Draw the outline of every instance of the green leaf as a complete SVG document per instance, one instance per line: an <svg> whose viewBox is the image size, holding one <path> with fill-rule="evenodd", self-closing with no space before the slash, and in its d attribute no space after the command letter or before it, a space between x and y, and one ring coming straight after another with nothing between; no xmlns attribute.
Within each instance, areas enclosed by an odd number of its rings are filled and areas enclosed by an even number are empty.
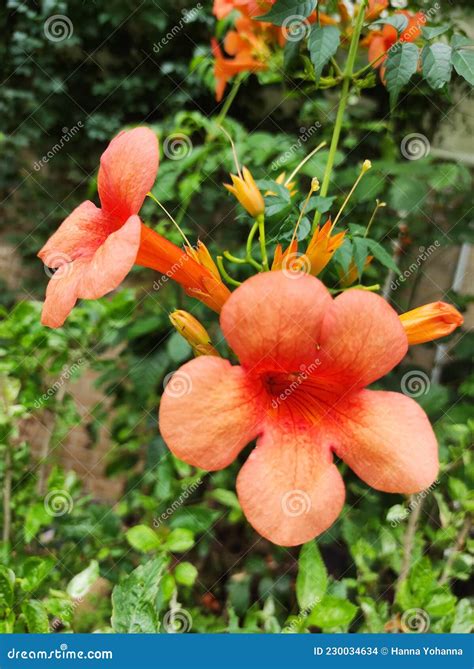
<svg viewBox="0 0 474 669"><path fill-rule="evenodd" d="M138 525L129 529L126 533L127 540L132 547L137 550L144 553L156 550L160 547L161 543L156 533L149 527L145 525Z"/></svg>
<svg viewBox="0 0 474 669"><path fill-rule="evenodd" d="M383 19L379 19L372 24L373 25L385 24L393 26L397 31L398 35L399 34L404 31L408 25L408 18L403 14L396 14Z"/></svg>
<svg viewBox="0 0 474 669"><path fill-rule="evenodd" d="M187 586L192 586L197 578L198 571L194 565L189 562L182 562L177 565L174 574L177 583Z"/></svg>
<svg viewBox="0 0 474 669"><path fill-rule="evenodd" d="M38 600L32 599L22 604L22 611L26 621L28 632L33 633L47 633L50 631L49 626L49 622L47 613L42 603Z"/></svg>
<svg viewBox="0 0 474 669"><path fill-rule="evenodd" d="M367 249L368 247L368 240L365 238L355 236L352 240L353 244L353 252L354 262L357 268L359 279L364 269L365 263L368 255Z"/></svg>
<svg viewBox="0 0 474 669"><path fill-rule="evenodd" d="M308 611L321 601L327 590L328 580L327 571L319 550L315 541L311 541L303 545L300 552L298 564L298 573L296 581L296 596L300 609Z"/></svg>
<svg viewBox="0 0 474 669"><path fill-rule="evenodd" d="M414 43L399 43L396 47L389 50L386 65L386 86L390 94L391 106L394 106L402 89L410 80L413 75L417 70L419 55L419 49Z"/></svg>
<svg viewBox="0 0 474 669"><path fill-rule="evenodd" d="M190 530L181 528L177 528L170 533L165 543L165 547L169 550L173 552L185 552L191 548L194 544L194 534Z"/></svg>
<svg viewBox="0 0 474 669"><path fill-rule="evenodd" d="M52 570L55 564L54 560L50 558L32 557L28 557L22 565L21 584L21 589L25 592L30 592L36 589L40 584Z"/></svg>
<svg viewBox="0 0 474 669"><path fill-rule="evenodd" d="M321 196L315 196L311 197L309 201L305 211L308 213L315 210L323 214L328 212L331 208L332 204L335 199L335 196L329 196L325 197Z"/></svg>
<svg viewBox="0 0 474 669"><path fill-rule="evenodd" d="M295 63L297 62L300 49L301 40L295 40L287 40L284 47L284 69L286 72L290 70Z"/></svg>
<svg viewBox="0 0 474 669"><path fill-rule="evenodd" d="M323 630L329 630L335 628L347 628L354 618L357 612L357 607L346 599L342 599L334 596L326 595L318 605L313 610L307 620L307 625L321 628Z"/></svg>
<svg viewBox="0 0 474 669"><path fill-rule="evenodd" d="M440 36L449 30L451 26L449 25L442 25L435 27L428 27L426 26L421 29L423 37L427 40L430 40Z"/></svg>
<svg viewBox="0 0 474 669"><path fill-rule="evenodd" d="M308 40L308 46L312 63L314 67L316 82L318 82L324 67L336 52L340 42L340 33L338 28L334 26L322 26L314 25L311 29Z"/></svg>
<svg viewBox="0 0 474 669"><path fill-rule="evenodd" d="M310 15L315 9L317 4L317 0L306 0L302 1L292 0L276 0L269 12L266 14L261 16L255 17L255 20L268 22L280 26L284 25L286 20L290 18L297 18L302 20Z"/></svg>
<svg viewBox="0 0 474 669"><path fill-rule="evenodd" d="M118 585L115 586L112 595L112 613L111 624L115 633L156 633L160 628L158 616L161 609L161 603L166 601L165 597L160 597L162 582L168 562L165 557L160 556L138 567Z"/></svg>
<svg viewBox="0 0 474 669"><path fill-rule="evenodd" d="M13 596L15 581L15 575L13 571L3 565L0 565L0 610L9 609L13 606Z"/></svg>
<svg viewBox="0 0 474 669"><path fill-rule="evenodd" d="M474 85L474 45L472 41L460 35L454 35L451 43L453 51L452 52L452 65L457 73L472 85Z"/></svg>
<svg viewBox="0 0 474 669"><path fill-rule="evenodd" d="M211 492L209 496L213 499L224 505L237 510L241 509L237 496L234 492L223 488L217 488Z"/></svg>
<svg viewBox="0 0 474 669"><path fill-rule="evenodd" d="M451 58L451 47L445 43L438 42L438 43L427 45L422 49L422 70L423 76L431 87L435 90L442 88L445 84L449 82L451 78L452 67Z"/></svg>
<svg viewBox="0 0 474 669"><path fill-rule="evenodd" d="M97 580L99 577L99 566L97 560L92 560L86 569L75 575L67 585L67 592L72 599L80 599L84 597L92 586Z"/></svg>
<svg viewBox="0 0 474 669"><path fill-rule="evenodd" d="M44 503L37 503L30 505L26 513L23 530L25 542L28 543L34 538L42 527L51 523L51 517L46 510Z"/></svg>
<svg viewBox="0 0 474 669"><path fill-rule="evenodd" d="M367 244L370 250L373 255L381 264L390 269L400 274L400 270L391 256L379 243L371 239L367 239Z"/></svg>
<svg viewBox="0 0 474 669"><path fill-rule="evenodd" d="M467 598L459 601L456 607L455 615L450 632L453 633L471 633L474 626L474 612L470 602Z"/></svg>

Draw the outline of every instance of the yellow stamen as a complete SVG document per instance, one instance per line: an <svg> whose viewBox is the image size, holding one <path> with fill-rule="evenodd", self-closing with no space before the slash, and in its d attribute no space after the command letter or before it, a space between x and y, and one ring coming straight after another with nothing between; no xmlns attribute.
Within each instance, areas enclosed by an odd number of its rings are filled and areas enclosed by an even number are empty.
<svg viewBox="0 0 474 669"><path fill-rule="evenodd" d="M370 170L372 166L370 160L365 160L362 166L361 171L349 193L346 197L332 225L331 230L332 231L336 225L340 217L351 197L358 185L365 173Z"/></svg>
<svg viewBox="0 0 474 669"><path fill-rule="evenodd" d="M159 200L150 192L148 192L147 195L149 197L161 208L171 221L176 227L183 238L186 244L192 249L192 246L185 234L176 221L169 212Z"/></svg>

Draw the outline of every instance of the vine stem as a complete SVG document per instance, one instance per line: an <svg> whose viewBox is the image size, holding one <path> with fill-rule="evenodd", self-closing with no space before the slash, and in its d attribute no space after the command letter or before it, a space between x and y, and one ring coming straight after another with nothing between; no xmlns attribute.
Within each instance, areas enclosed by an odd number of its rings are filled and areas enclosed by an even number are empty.
<svg viewBox="0 0 474 669"><path fill-rule="evenodd" d="M410 498L410 502L413 502L417 505L410 515L403 543L403 558L396 589L398 591L402 583L407 577L409 573L411 565L412 553L414 546L416 531L422 508L425 498L417 499L413 494Z"/></svg>
<svg viewBox="0 0 474 669"><path fill-rule="evenodd" d="M470 530L472 522L471 516L469 514L465 519L457 538L454 546L447 560L439 582L440 585L444 585L449 581L451 569L454 563L456 558L463 547Z"/></svg>
<svg viewBox="0 0 474 669"><path fill-rule="evenodd" d="M358 44L363 25L365 12L368 0L362 0L353 33L352 33L349 51L344 70L341 94L326 165L320 193L320 197L325 197L328 191L333 167L342 127L345 111L349 97L350 89L357 52ZM322 215L320 212L316 211L313 223L313 232L319 224Z"/></svg>
<svg viewBox="0 0 474 669"><path fill-rule="evenodd" d="M265 223L263 214L257 217L257 221L258 225L260 246L262 265L263 271L269 271L268 258L266 248L265 227Z"/></svg>

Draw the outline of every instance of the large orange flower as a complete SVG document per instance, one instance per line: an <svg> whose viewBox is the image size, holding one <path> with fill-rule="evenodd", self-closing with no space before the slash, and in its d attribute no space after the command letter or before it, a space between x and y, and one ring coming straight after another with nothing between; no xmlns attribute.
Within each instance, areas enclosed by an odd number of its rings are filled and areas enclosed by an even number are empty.
<svg viewBox="0 0 474 669"><path fill-rule="evenodd" d="M421 27L423 27L425 20L424 14L420 12L414 15L410 11L403 10L394 14L404 14L408 19L408 25L399 37L397 31L392 25L385 24L381 30L377 30L371 31L361 44L368 47L368 56L369 62L376 61L372 66L376 69L381 68L381 72L382 80L384 77L384 64L387 58L387 53L392 46L396 43L411 42L415 41L421 34Z"/></svg>
<svg viewBox="0 0 474 669"><path fill-rule="evenodd" d="M238 475L237 494L247 519L261 535L278 544L290 546L305 543L328 528L341 512L345 497L344 484L332 457L337 454L369 485L384 492L413 493L425 489L435 480L438 470L437 442L425 413L413 399L398 393L364 389L388 372L404 358L409 342L397 313L380 297L365 291L351 289L334 299L319 280L307 274L291 275L278 271L256 275L239 286L223 307L220 324L227 341L241 362L238 367L221 358L206 355L186 363L166 387L160 406L160 432L174 455L192 465L214 471L228 466L248 443L257 438L257 444Z"/></svg>
<svg viewBox="0 0 474 669"><path fill-rule="evenodd" d="M61 326L79 298L96 299L117 288L135 263L155 269L183 285L188 292L218 311L229 295L228 289L208 270L171 242L141 223L138 213L148 192L155 181L159 159L158 144L155 134L147 128L136 128L115 136L102 156L98 177L98 186L101 208L96 207L91 201L85 201L70 214L44 246L38 254L46 266L56 270L49 281L42 316L42 323L51 327Z"/></svg>

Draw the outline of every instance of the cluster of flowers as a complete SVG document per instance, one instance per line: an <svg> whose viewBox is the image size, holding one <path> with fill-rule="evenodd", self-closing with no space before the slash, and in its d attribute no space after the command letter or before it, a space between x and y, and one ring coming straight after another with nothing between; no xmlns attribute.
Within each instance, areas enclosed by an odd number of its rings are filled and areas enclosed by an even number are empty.
<svg viewBox="0 0 474 669"><path fill-rule="evenodd" d="M289 33L285 30L269 23L252 20L267 14L276 0L214 0L213 13L219 21L234 12L236 16L233 29L227 32L223 41L223 49L216 39L212 40L217 102L222 99L227 83L240 72L257 72L268 69L273 50L284 45ZM382 29L372 29L360 43L362 47L367 48L369 61L374 69L379 69L382 80L384 79L384 65L389 51L397 43L414 41L421 35L421 28L425 22L423 13L414 14L404 9L393 14L406 16L408 23L404 31L399 35L393 25L385 24ZM330 15L320 10L320 7L304 20L307 26L316 22L320 25L332 25L340 27L343 42L349 40L351 31L351 17L345 4L342 0L338 5L338 14ZM388 0L369 0L365 15L365 21L376 21L389 6ZM357 4L353 11L358 12Z"/></svg>
<svg viewBox="0 0 474 669"><path fill-rule="evenodd" d="M257 445L238 475L237 491L245 516L261 535L280 545L300 545L330 527L344 506L344 483L332 458L339 456L369 485L386 492L413 493L427 488L437 478L438 464L436 437L424 412L414 400L400 393L366 390L367 386L389 372L405 355L409 345L429 341L452 332L464 320L454 307L443 303L429 304L399 316L379 295L355 288L343 291L335 299L317 277L344 239L344 232L334 234L331 220L317 229L290 272L282 269L286 257L297 249L294 239L286 250L277 246L271 270L265 267L232 292L225 285L211 254L202 242L183 250L142 223L138 213L157 176L159 152L157 137L151 130L141 127L117 135L102 156L98 178L100 209L89 201L82 203L67 218L38 254L46 265L56 270L49 282L42 317L43 325L60 327L79 298L96 299L117 288L134 264L152 268L181 284L187 293L220 314L220 325L226 341L241 363L237 367L218 355L205 328L190 314L179 310L170 318L194 349L196 357L178 370L188 378L187 393L164 392L160 406L160 431L173 454L187 463L210 471L227 467L247 444L257 438ZM228 188L259 226L265 216L265 201L249 170L239 168ZM283 502L293 493L304 494L307 503L303 514L288 514ZM319 187L314 179L310 193Z"/></svg>

